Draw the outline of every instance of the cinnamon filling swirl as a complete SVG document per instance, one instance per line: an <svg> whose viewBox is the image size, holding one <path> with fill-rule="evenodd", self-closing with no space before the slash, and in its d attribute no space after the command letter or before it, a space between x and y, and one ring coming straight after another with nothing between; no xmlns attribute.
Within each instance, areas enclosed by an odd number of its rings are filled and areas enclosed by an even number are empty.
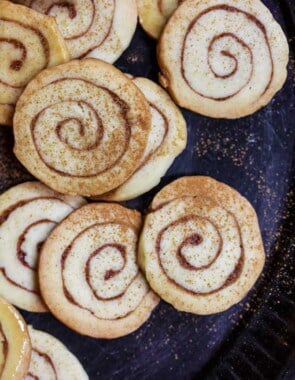
<svg viewBox="0 0 295 380"><path fill-rule="evenodd" d="M54 364L52 360L49 355L43 352L42 352L36 348L32 348L32 354L31 361L38 363L42 366L43 370L43 376L45 372L47 377L53 380L58 380L57 372ZM39 380L41 377L37 374L35 374L30 371L29 371L25 379L26 380Z"/></svg>
<svg viewBox="0 0 295 380"><path fill-rule="evenodd" d="M240 229L239 225L235 216L231 214L233 220L238 234L238 239L237 243L240 250L239 256L233 269L226 277L218 287L216 285L213 290L210 284L207 290L200 291L192 286L188 289L177 281L176 275L171 272L168 265L169 261L166 259L166 264L162 262L162 258L169 255L168 251L162 252L162 246L167 244L167 239L174 239L173 253L175 256L179 265L186 271L191 271L195 277L212 267L220 256L224 249L224 243L222 234L217 223L206 217L195 215L187 215L171 223L159 232L156 242L156 250L159 264L169 280L182 289L192 294L200 295L204 296L215 293L234 283L239 277L243 269L244 255L244 251ZM194 231L193 227L188 227L189 223L195 221L204 225L208 225L209 235L206 236ZM206 263L202 257L200 263L192 256L197 255L208 255L208 250L212 249L209 245L201 246L206 239L213 240L208 244L213 244L213 248L213 252L209 252L209 256ZM190 256L186 256L185 251L190 250ZM181 234L181 239L178 238L178 234ZM190 283L189 278L186 282ZM200 250L197 249L200 245Z"/></svg>
<svg viewBox="0 0 295 380"><path fill-rule="evenodd" d="M19 236L15 244L15 256L20 266L22 266L36 273L36 267L41 248L44 242L43 237L40 241L36 232L41 234L42 236L53 229L57 222L49 219L41 219L29 224L25 223L25 227ZM0 216L0 229L2 228L4 223L8 220L11 215L13 219L13 213L17 210L30 205L37 201L45 201L63 203L59 198L53 197L38 197L18 202L4 211ZM13 285L29 292L39 294L39 290L31 288L30 286L23 284L21 279L18 281L10 275L5 267L0 267L0 270L5 279ZM69 205L65 205L72 211L75 209ZM32 247L32 242L35 247L35 251Z"/></svg>
<svg viewBox="0 0 295 380"><path fill-rule="evenodd" d="M78 78L66 78L57 80L44 87L41 91L54 91L58 93L67 82L71 83L76 88L81 87L89 90L94 87L94 91L104 97L112 113L120 122L120 130L114 128L110 131L111 125L105 126L96 108L85 100L78 100L69 96L63 101L46 106L33 117L30 126L32 139L39 156L46 166L56 173L64 176L85 178L93 177L106 172L116 166L127 152L131 136L131 129L128 116L129 106L113 92L106 88L96 85L89 81ZM61 153L61 161L57 163L48 140L54 142ZM72 162L75 167L71 171L64 163ZM85 173L86 161L92 167ZM48 126L48 117L53 116ZM85 162L81 171L81 163ZM104 156L104 160L98 160ZM82 112L82 117L78 116ZM45 130L45 121L47 126Z"/></svg>
<svg viewBox="0 0 295 380"><path fill-rule="evenodd" d="M207 52L207 63L214 76L219 79L228 79L234 76L238 71L240 58L238 53L234 54L229 50L226 47L231 45L230 41L232 40L244 50L249 61L250 68L247 79L236 91L226 96L210 96L198 90L191 82L187 74L186 67L185 50L190 46L189 35L194 28L202 28L202 18L216 11L222 11L234 14L242 15L245 19L256 27L263 36L264 41L268 51L271 68L269 75L269 78L261 94L261 96L266 92L272 82L274 69L273 68L273 59L267 33L264 25L256 17L249 13L238 8L224 4L210 7L199 14L192 20L185 35L181 51L181 72L185 81L190 88L200 96L219 101L223 101L232 98L248 85L251 80L253 72L253 58L252 47L232 32L224 32L214 36L210 41ZM220 54L221 57L225 57L231 61L232 63L226 73L220 73L216 71L212 62L215 54ZM224 46L221 50L217 47L225 40Z"/></svg>
<svg viewBox="0 0 295 380"><path fill-rule="evenodd" d="M6 71L2 71L0 75L0 84L16 89L22 89L28 82L28 78L23 76L21 70L29 55L31 61L31 54L28 53L28 49L30 49L30 45L25 37L28 32L34 35L34 37L31 36L41 49L39 60L43 55L43 64L36 69L36 73L48 66L50 55L50 50L48 42L46 38L41 31L33 27L27 25L19 21L17 21L0 17L0 22L6 25L6 29L12 31L6 35L11 37L4 38L1 34L0 40L0 44L7 45L10 49L13 48L15 52L16 59L12 60L9 65L9 69L15 72L15 76L10 76ZM21 36L24 36L24 40L21 40ZM9 78L9 82L7 82L7 78Z"/></svg>
<svg viewBox="0 0 295 380"><path fill-rule="evenodd" d="M239 302L251 288L257 279L263 267L265 257L258 223L255 212L249 202L236 191L228 186L209 177L201 176L193 176L180 178L163 188L155 197L147 214L139 243L139 258L140 266L144 269L148 281L154 290L166 301L170 303L179 310L187 311L197 314L210 314L222 311Z"/></svg>
<svg viewBox="0 0 295 380"><path fill-rule="evenodd" d="M128 310L113 318L111 316L113 309L112 301L120 302L120 299L129 298L132 293L135 298L132 309L136 309L142 301L149 289L140 291L139 295L135 296L133 287L135 282L140 283L139 273L130 256L132 248L135 231L127 225L122 225L114 223L105 223L101 224L95 224L80 232L68 247L63 253L61 259L61 269L64 294L70 303L88 311L93 315L100 319L118 319L123 318L130 314L133 310ZM109 318L103 318L94 306L93 302L89 302L89 308L84 306L87 301L87 297L82 301L77 285L72 290L69 284L73 284L70 266L74 264L74 256L84 268L82 273L77 271L75 274L80 277L78 286L86 286L89 290L89 301L94 297L99 302L110 302ZM88 240L91 236L99 240L98 235L106 235L111 230L124 241L129 241L131 246L119 242L116 238L116 242L104 243L98 248L85 257L77 258L78 251L74 248L79 245L79 241Z"/></svg>
<svg viewBox="0 0 295 380"><path fill-rule="evenodd" d="M49 0L45 2L41 0L17 0L20 2L43 14L54 17L68 47L72 58L83 58L87 56L102 59L108 62L114 62L129 44L135 30L137 14L136 4L134 0L83 0L69 1ZM126 17L128 18L128 23L124 22Z"/></svg>

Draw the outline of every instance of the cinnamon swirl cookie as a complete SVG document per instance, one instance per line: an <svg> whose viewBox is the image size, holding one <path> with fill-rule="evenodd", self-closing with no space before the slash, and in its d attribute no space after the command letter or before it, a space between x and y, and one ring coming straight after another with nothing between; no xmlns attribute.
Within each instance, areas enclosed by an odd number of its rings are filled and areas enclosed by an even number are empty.
<svg viewBox="0 0 295 380"><path fill-rule="evenodd" d="M98 58L106 61L112 63L117 59L129 45L135 31L137 22L137 13L136 0L72 0L66 1L46 0L17 0L18 3L24 4L39 12L55 17L58 26L64 38L72 58L78 58L89 57Z"/></svg>
<svg viewBox="0 0 295 380"><path fill-rule="evenodd" d="M14 307L0 297L0 380L22 380L26 374L29 366L31 351L31 347L30 340L24 320Z"/></svg>
<svg viewBox="0 0 295 380"><path fill-rule="evenodd" d="M0 108L0 124L8 125L12 125L12 119L16 102L24 88L31 79L44 68L69 61L69 54L64 41L53 18L39 14L39 13L20 5L13 4L7 1L0 0Z"/></svg>
<svg viewBox="0 0 295 380"><path fill-rule="evenodd" d="M184 177L177 180L162 189L153 200L150 210L146 218L140 240L139 251L139 259L140 265L145 272L151 287L165 300L173 305L177 309L198 314L210 314L224 311L241 300L253 286L263 268L265 256L256 213L248 201L232 188L209 177Z"/></svg>
<svg viewBox="0 0 295 380"><path fill-rule="evenodd" d="M27 375L24 380L46 379L59 380L71 379L72 380L88 380L88 376L78 360L60 341L51 335L42 331L36 330L31 326L28 326L29 333L32 344L32 354L29 369Z"/></svg>
<svg viewBox="0 0 295 380"><path fill-rule="evenodd" d="M146 32L152 37L156 39L159 37L167 21L173 12L179 5L183 0L137 0L138 7L139 19L141 25Z"/></svg>
<svg viewBox="0 0 295 380"><path fill-rule="evenodd" d="M161 82L169 91L178 104L186 108L204 115L217 118L237 118L251 114L267 104L283 85L287 74L286 68L288 61L288 44L285 36L279 24L275 21L270 12L259 0L244 1L240 0L188 0L179 6L170 19L161 37L158 49L158 57L161 70Z"/></svg>
<svg viewBox="0 0 295 380"><path fill-rule="evenodd" d="M167 93L159 86L150 80L145 78L134 78L133 81L145 96L149 104L152 117L151 129L149 134L147 146L136 171L128 180L119 187L109 193L101 195L101 199L121 201L132 199L148 191L158 184L161 178L169 168L175 159L185 148L187 139L186 123L180 111L175 105Z"/></svg>
<svg viewBox="0 0 295 380"><path fill-rule="evenodd" d="M129 334L141 326L148 318L159 301L158 297L152 292L138 268L136 261L137 243L139 230L141 226L141 217L139 213L116 204L102 203L97 204L93 203L85 206L74 212L55 229L43 247L39 265L39 277L42 294L49 309L60 321L79 333L98 338L115 338Z"/></svg>
<svg viewBox="0 0 295 380"><path fill-rule="evenodd" d="M136 169L145 149L151 124L150 110L146 99L133 82L111 64L95 59L85 59L75 61L44 71L31 81L22 95L17 105L14 120L15 145L14 152L23 165L36 177L55 190L65 194L93 196L107 192L121 185Z"/></svg>
<svg viewBox="0 0 295 380"><path fill-rule="evenodd" d="M36 270L41 247L51 231L59 222L75 209L86 203L81 197L75 197L63 196L49 189L41 183L35 182L27 182L14 187L4 193L0 197L0 294L17 306L28 311L39 312L48 311L40 296Z"/></svg>

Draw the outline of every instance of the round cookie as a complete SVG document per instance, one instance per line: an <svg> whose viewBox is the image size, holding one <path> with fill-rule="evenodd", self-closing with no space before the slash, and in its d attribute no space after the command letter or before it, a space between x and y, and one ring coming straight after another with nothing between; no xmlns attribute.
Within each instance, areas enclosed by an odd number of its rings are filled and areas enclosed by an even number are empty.
<svg viewBox="0 0 295 380"><path fill-rule="evenodd" d="M76 380L88 380L88 376L78 360L60 341L51 335L42 331L36 330L31 326L27 326L32 344L32 354L28 373L24 380L45 379L63 380L67 379Z"/></svg>
<svg viewBox="0 0 295 380"><path fill-rule="evenodd" d="M27 372L29 365L31 353L31 345L26 325L22 317L13 306L0 297L0 378L3 380L23 380L23 379Z"/></svg>
<svg viewBox="0 0 295 380"><path fill-rule="evenodd" d="M1 57L0 64L0 124L11 125L16 102L27 84L35 75L45 68L67 62L70 58L67 48L54 19L51 17L45 16L23 6L14 4L8 1L0 0L0 53Z"/></svg>
<svg viewBox="0 0 295 380"><path fill-rule="evenodd" d="M173 12L179 5L183 0L137 0L139 19L141 25L146 32L152 37L158 39L167 21Z"/></svg>
<svg viewBox="0 0 295 380"><path fill-rule="evenodd" d="M262 107L269 103L272 98L282 87L286 79L289 48L286 38L279 24L275 21L270 12L260 0L245 1L241 0L189 0L180 5L169 20L162 35L158 48L158 58L161 70L160 81L168 90L179 105L200 114L216 118L237 118L252 114Z"/></svg>
<svg viewBox="0 0 295 380"><path fill-rule="evenodd" d="M209 177L198 176L194 177L183 177L166 186L155 196L145 220L139 244L139 262L141 267L145 272L147 279L152 288L166 301L172 304L176 309L197 314L211 314L223 311L242 300L255 283L263 268L265 257L260 231L255 211L248 201L232 188Z"/></svg>
<svg viewBox="0 0 295 380"><path fill-rule="evenodd" d="M42 72L29 84L18 102L14 119L14 127L15 143L14 152L23 165L36 177L53 189L64 194L94 196L107 192L117 187L133 174L145 149L151 124L149 106L143 95L130 79L112 65L96 59L85 59L70 62Z"/></svg>
<svg viewBox="0 0 295 380"><path fill-rule="evenodd" d="M137 11L136 0L79 0L62 2L58 2L54 0L17 0L17 2L28 6L37 11L54 17L65 41L72 58L78 58L89 57L98 58L111 63L118 59L123 52L129 45L135 31L137 23Z"/></svg>
<svg viewBox="0 0 295 380"><path fill-rule="evenodd" d="M139 166L135 172L129 179L116 189L108 193L101 196L100 199L119 201L129 200L147 192L158 184L175 159L185 148L187 140L187 133L185 121L180 111L165 91L155 83L148 79L139 77L132 80L145 96L149 104L152 118L151 127L146 148L140 162Z"/></svg>
<svg viewBox="0 0 295 380"><path fill-rule="evenodd" d="M159 302L159 298L152 292L138 268L136 260L138 235L141 225L141 215L136 211L127 209L117 204L105 203L94 203L85 206L74 212L56 228L47 240L42 250L39 265L39 278L42 295L51 312L62 322L72 329L82 334L97 338L116 338L129 334L141 326L149 317L152 311Z"/></svg>
<svg viewBox="0 0 295 380"><path fill-rule="evenodd" d="M28 311L37 312L43 312L47 310L40 295L37 274L37 267L38 259L42 245L52 230L63 219L75 209L85 204L85 200L80 197L75 197L63 196L49 189L43 184L36 182L28 182L16 186L3 193L0 197L0 295L3 296L13 304Z"/></svg>

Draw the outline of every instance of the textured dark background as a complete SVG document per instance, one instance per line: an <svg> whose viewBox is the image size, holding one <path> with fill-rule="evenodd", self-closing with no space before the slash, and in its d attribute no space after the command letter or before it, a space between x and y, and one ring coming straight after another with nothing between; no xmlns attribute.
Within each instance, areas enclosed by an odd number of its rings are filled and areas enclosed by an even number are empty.
<svg viewBox="0 0 295 380"><path fill-rule="evenodd" d="M294 354L295 331L294 280L294 199L292 188L294 177L295 77L294 53L295 35L294 30L295 0L264 0L287 34L291 51L288 80L282 89L268 106L251 116L238 120L214 120L183 110L188 126L188 147L176 161L158 187L147 194L126 204L143 211L147 207L155 193L166 184L181 175L202 174L209 175L234 187L250 200L257 211L264 241L267 259L263 273L255 287L244 301L223 313L210 316L198 316L178 312L162 301L148 322L137 331L129 336L112 341L98 340L80 336L63 326L49 314L35 314L23 312L26 321L37 328L46 330L61 339L82 362L91 379L150 379L154 380L172 379L176 380L199 379L295 379ZM132 74L157 79L158 68L156 63L155 44L139 27L130 47L116 65L123 70ZM0 127L0 192L16 184L32 178L12 155L13 142L12 129Z"/></svg>

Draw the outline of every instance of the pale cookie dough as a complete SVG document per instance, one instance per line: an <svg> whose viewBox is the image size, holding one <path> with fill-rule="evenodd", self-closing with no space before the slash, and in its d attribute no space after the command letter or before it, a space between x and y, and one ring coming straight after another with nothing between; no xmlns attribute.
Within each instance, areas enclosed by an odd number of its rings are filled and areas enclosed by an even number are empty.
<svg viewBox="0 0 295 380"><path fill-rule="evenodd" d="M139 328L149 317L152 311L160 300L149 287L137 264L137 248L138 236L141 225L141 217L139 213L116 204L106 203L92 203L81 208L73 213L58 226L47 240L42 250L39 266L39 276L41 291L47 305L52 313L63 323L72 329L82 334L97 338L117 338L128 334Z"/></svg>
<svg viewBox="0 0 295 380"><path fill-rule="evenodd" d="M286 79L289 50L286 38L279 24L275 21L267 7L259 0L188 0L180 5L169 20L161 37L158 48L158 58L161 71L160 80L163 86L167 89L178 104L192 111L214 118L237 118L252 114L270 102L273 97L282 87Z"/></svg>
<svg viewBox="0 0 295 380"><path fill-rule="evenodd" d="M0 196L0 295L6 298L10 302L20 308L33 312L43 312L48 310L40 295L37 275L38 259L44 242L52 230L63 219L77 208L86 203L84 199L80 197L76 197L64 196L51 190L44 185L38 182L27 182L11 188Z"/></svg>
<svg viewBox="0 0 295 380"><path fill-rule="evenodd" d="M187 137L186 123L180 111L165 91L155 83L148 79L139 77L132 80L145 96L149 104L152 118L151 127L146 148L136 171L129 179L116 189L97 198L99 199L122 201L132 199L149 191L158 184L175 159L186 147Z"/></svg>
<svg viewBox="0 0 295 380"><path fill-rule="evenodd" d="M54 17L65 41L72 58L78 58L89 57L98 58L111 63L118 59L123 52L129 45L136 29L137 21L137 11L136 0L73 0L67 1L45 0L18 0L16 1L28 6L37 11Z"/></svg>
<svg viewBox="0 0 295 380"><path fill-rule="evenodd" d="M262 271L265 259L264 250L260 231L255 211L248 201L235 190L228 186L209 177L195 176L197 177L183 177L166 186L155 196L145 220L139 244L139 262L146 275L148 282L154 290L162 298L173 305L176 309L197 314L211 314L223 311L242 300L253 286Z"/></svg>
<svg viewBox="0 0 295 380"><path fill-rule="evenodd" d="M95 196L109 191L117 187L133 174L145 150L151 125L151 119L149 106L144 96L132 81L128 77L113 66L100 60L88 58L74 61L44 71L31 81L19 100L14 118L15 154L24 166L36 177L53 189L62 193L73 195Z"/></svg>
<svg viewBox="0 0 295 380"><path fill-rule="evenodd" d="M57 65L68 61L70 57L65 43L60 33L55 21L52 17L46 16L20 5L12 4L11 2L0 0L0 104L0 124L8 125L12 125L13 114L16 102L27 84L32 78L42 70L48 67Z"/></svg>
<svg viewBox="0 0 295 380"><path fill-rule="evenodd" d="M42 331L36 330L31 326L28 326L28 329L32 344L32 354L29 369L27 375L24 380L33 380L37 379L42 380L64 380L68 379L75 380L89 380L88 376L77 358L57 339L51 335Z"/></svg>

